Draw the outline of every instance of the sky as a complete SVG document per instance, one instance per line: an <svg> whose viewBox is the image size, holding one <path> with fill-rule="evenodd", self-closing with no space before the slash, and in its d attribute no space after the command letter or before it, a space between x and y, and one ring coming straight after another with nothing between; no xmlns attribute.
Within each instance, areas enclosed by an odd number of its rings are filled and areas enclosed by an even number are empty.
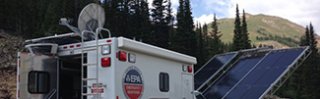
<svg viewBox="0 0 320 99"><path fill-rule="evenodd" d="M316 33L320 35L320 0L191 0L192 14L193 12L194 21L197 22L204 23L208 23L212 22L213 18L213 14L215 13L218 19L223 18L234 18L235 14L235 9L237 3L239 6L239 10L245 9L246 13L249 13L254 15L259 14L263 14L281 17L287 19L304 27L312 22L313 25ZM173 5L174 15L176 12L176 10L178 6L178 1L180 0L171 0L171 1ZM148 0L150 5L151 5L152 0Z"/></svg>

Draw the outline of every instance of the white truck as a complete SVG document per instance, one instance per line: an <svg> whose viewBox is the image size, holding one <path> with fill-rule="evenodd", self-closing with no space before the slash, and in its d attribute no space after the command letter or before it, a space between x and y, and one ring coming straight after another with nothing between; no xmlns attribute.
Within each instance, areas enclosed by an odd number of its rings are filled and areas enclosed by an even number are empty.
<svg viewBox="0 0 320 99"><path fill-rule="evenodd" d="M194 90L193 69L193 65L196 64L196 58L185 55L136 41L121 37L114 37L83 42L66 44L60 45L52 43L39 43L26 45L27 51L23 52L18 52L17 81L17 99L101 99L186 99L194 99L192 92ZM72 32L67 35L77 35ZM33 39L34 42L40 39ZM64 38L63 36L58 39ZM47 38L39 38L43 39Z"/></svg>
<svg viewBox="0 0 320 99"><path fill-rule="evenodd" d="M104 20L104 13L103 8L96 4L88 4L82 11L79 17L78 24L78 28L71 26L65 18L60 19L60 24L64 25L70 28L74 32L64 34L26 40L25 50L18 52L17 67L17 99L170 99L194 99L197 92L194 89L194 64L196 64L196 58L168 50L151 45L121 37L111 37L111 33L108 29L102 28ZM108 33L108 37L103 38L102 33L104 31Z"/></svg>

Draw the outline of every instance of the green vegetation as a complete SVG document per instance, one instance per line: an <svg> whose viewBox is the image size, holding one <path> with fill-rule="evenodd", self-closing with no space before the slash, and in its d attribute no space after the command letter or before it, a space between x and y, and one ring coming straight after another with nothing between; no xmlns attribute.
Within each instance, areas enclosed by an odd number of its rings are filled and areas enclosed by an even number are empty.
<svg viewBox="0 0 320 99"><path fill-rule="evenodd" d="M172 45L173 50L189 55L194 56L196 56L197 46L194 46L197 44L197 40L196 35L194 29L194 24L192 16L191 8L190 4L190 0L179 0L179 5L177 14L176 19L177 17L177 25L176 33L174 33L172 41Z"/></svg>
<svg viewBox="0 0 320 99"><path fill-rule="evenodd" d="M234 23L234 29L233 33L234 33L233 37L232 50L235 51L243 49L244 46L242 44L242 40L243 42L242 37L243 32L242 34L241 23L241 21L239 16L239 12L238 5L236 5L236 17Z"/></svg>
<svg viewBox="0 0 320 99"><path fill-rule="evenodd" d="M304 28L296 24L289 21L288 20L273 16L261 15L263 14L257 15L251 15L247 13L246 14L247 24L249 36L249 38L252 44L258 45L265 42L274 41L272 40L267 40L269 41L263 40L257 40L257 37L261 38L264 37L269 37L270 34L274 37L278 36L279 37L292 39L295 43L284 44L281 46L286 47L289 45L292 46L298 46L299 44L300 39L299 38L303 35L304 29ZM221 19L217 21L219 22L219 28L222 34L221 40L226 43L228 43L232 42L234 23L234 19ZM259 31L263 32L267 35L264 35L260 33L258 33ZM209 30L211 29L210 27Z"/></svg>
<svg viewBox="0 0 320 99"><path fill-rule="evenodd" d="M210 43L208 47L210 48L208 48L209 52L209 55L212 55L210 56L222 53L227 50L224 50L225 47L222 41L221 42L221 37L222 35L218 27L218 23L216 17L216 15L214 15L213 21L211 25L212 30L213 31L209 32L209 40L208 40Z"/></svg>
<svg viewBox="0 0 320 99"><path fill-rule="evenodd" d="M152 6L155 8L151 9L151 16L153 20L152 21L153 26L152 29L152 35L153 35L158 39L154 39L154 40L152 43L159 46L160 47L165 48L169 48L169 34L171 34L170 31L172 26L170 26L172 22L171 8L171 3L166 0L154 0ZM166 3L168 4L165 4Z"/></svg>
<svg viewBox="0 0 320 99"><path fill-rule="evenodd" d="M261 28L257 30L258 31L256 32L262 36L256 36L256 41L276 41L282 44L290 47L294 47L298 45L299 43L300 42L296 40L289 37L285 36L272 35L272 33L271 33L266 30L262 28Z"/></svg>

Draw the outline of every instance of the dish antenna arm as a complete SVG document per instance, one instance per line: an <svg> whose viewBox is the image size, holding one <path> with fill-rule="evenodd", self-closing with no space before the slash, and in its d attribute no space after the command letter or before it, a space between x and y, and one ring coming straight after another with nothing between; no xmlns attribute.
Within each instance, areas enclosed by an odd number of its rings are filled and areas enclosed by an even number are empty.
<svg viewBox="0 0 320 99"><path fill-rule="evenodd" d="M60 18L59 24L67 27L74 32L79 33L80 35L80 30L77 28L69 24L70 22L71 21L66 18Z"/></svg>
<svg viewBox="0 0 320 99"><path fill-rule="evenodd" d="M81 33L81 37L84 37L85 32L86 33L90 33L94 35L96 40L98 39L98 36L95 32L87 30L83 30ZM85 39L87 38L83 38L82 40Z"/></svg>
<svg viewBox="0 0 320 99"><path fill-rule="evenodd" d="M108 34L108 38L111 38L111 33L109 29L101 27L98 27L96 30L97 36L99 34L103 39L102 33L101 35L101 31L106 31Z"/></svg>

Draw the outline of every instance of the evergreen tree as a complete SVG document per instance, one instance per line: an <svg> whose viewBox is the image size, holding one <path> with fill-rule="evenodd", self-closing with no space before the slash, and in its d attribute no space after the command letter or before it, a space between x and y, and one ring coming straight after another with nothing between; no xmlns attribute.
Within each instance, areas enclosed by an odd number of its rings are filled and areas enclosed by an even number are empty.
<svg viewBox="0 0 320 99"><path fill-rule="evenodd" d="M309 27L307 26L306 25L305 31L305 35L301 37L300 42L300 46L309 46L310 35L309 31Z"/></svg>
<svg viewBox="0 0 320 99"><path fill-rule="evenodd" d="M202 28L204 36L207 37L208 37L208 24L204 24ZM206 43L208 39L209 38L205 38Z"/></svg>
<svg viewBox="0 0 320 99"><path fill-rule="evenodd" d="M48 4L47 7L49 7L45 10L48 10L44 12L47 12L43 15L44 17L43 21L41 22L41 26L39 27L39 31L37 35L40 36L49 35L53 35L55 33L59 33L59 29L60 27L58 23L58 22L62 15L61 14L60 12L59 14L59 9L57 5L59 5L60 0L54 0Z"/></svg>
<svg viewBox="0 0 320 99"><path fill-rule="evenodd" d="M311 53L309 57L306 60L303 66L302 68L301 66L303 76L301 77L305 79L302 80L301 87L302 85L302 91L301 89L302 97L300 98L310 98L314 99L318 97L319 97L317 90L320 88L314 87L318 85L318 79L316 79L318 74L319 75L317 68L318 70L318 64L319 64L318 60L319 56L318 51L316 47L317 43L315 40L314 32L312 24L310 22L309 29L309 35L306 35L306 38L311 51ZM306 32L307 34L307 31Z"/></svg>
<svg viewBox="0 0 320 99"><path fill-rule="evenodd" d="M313 26L310 22L309 30L310 34L309 32L310 39L309 37L310 41L309 39L310 50L311 49L313 53L318 53L317 45L317 41L316 40L314 31Z"/></svg>
<svg viewBox="0 0 320 99"><path fill-rule="evenodd" d="M197 54L197 58L199 66L196 67L198 67L202 66L205 61L204 60L204 56L206 56L202 53L205 51L204 48L204 43L203 45L204 41L202 29L202 27L200 23L197 23L196 29L197 37L197 49L198 47L197 52L198 52Z"/></svg>
<svg viewBox="0 0 320 99"><path fill-rule="evenodd" d="M315 98L313 99L320 97L319 92L320 92L320 88L319 87L315 87L319 85L320 80L316 78L320 78L320 72L319 74L320 68L319 66L320 62L318 61L319 57L320 59L317 47L317 42L315 36L316 35L314 31L313 25L310 23L309 29L310 35L309 33L310 38L309 42L311 51L312 51L311 55L310 55L308 60L310 64L310 69L311 75L307 77L310 77L308 81L310 81L310 85L309 90L312 91L312 95L311 95L312 97L310 98Z"/></svg>
<svg viewBox="0 0 320 99"><path fill-rule="evenodd" d="M209 48L210 42L209 41L210 39L208 31L208 25L206 24L204 24L202 28L203 40L203 47L204 45L203 52L203 56L204 54L203 58L206 62L209 58L213 57L209 54L210 50Z"/></svg>
<svg viewBox="0 0 320 99"><path fill-rule="evenodd" d="M128 28L128 32L127 36L131 38L135 38L135 39L143 41L149 43L151 42L148 34L150 33L150 27L149 10L147 1L143 0L131 0L133 1L129 1L128 6L129 11L128 14L128 21L127 26L128 24L127 30Z"/></svg>
<svg viewBox="0 0 320 99"><path fill-rule="evenodd" d="M142 0L141 3L140 10L141 8L141 15L140 13L141 22L138 23L142 23L141 24L140 30L141 29L139 32L140 37L144 42L149 43L152 41L151 28L150 18L148 3L146 0Z"/></svg>
<svg viewBox="0 0 320 99"><path fill-rule="evenodd" d="M114 36L122 36L130 38L130 36L128 32L128 17L129 11L128 0L112 0L110 1L105 1L103 5L106 5L104 6L106 13L106 22L105 26L111 31Z"/></svg>
<svg viewBox="0 0 320 99"><path fill-rule="evenodd" d="M241 43L241 49L250 49L251 47L250 41L249 38L249 34L247 29L247 25L245 11L244 9L243 11L242 25L241 28L241 41L242 45Z"/></svg>
<svg viewBox="0 0 320 99"><path fill-rule="evenodd" d="M126 33L127 35L127 37L137 39L141 39L141 37L137 34L141 34L137 32L141 31L140 30L141 26L140 22L141 20L140 14L141 14L140 4L140 0L130 0L132 1L128 1L128 12L127 16L128 20L127 27L128 33Z"/></svg>
<svg viewBox="0 0 320 99"><path fill-rule="evenodd" d="M219 54L223 52L223 44L220 38L223 35L221 35L219 30L218 29L218 25L216 17L216 16L214 13L213 21L211 26L212 30L210 33L211 39L210 41L211 43L209 47L210 49L210 56L215 56L213 55Z"/></svg>
<svg viewBox="0 0 320 99"><path fill-rule="evenodd" d="M195 33L193 29L194 28L193 24L193 20L191 11L190 2L189 0L179 0L179 4L177 16L177 31L174 36L174 38L173 45L176 51L189 55L194 56L196 55L196 49L194 46L196 43L196 38Z"/></svg>
<svg viewBox="0 0 320 99"><path fill-rule="evenodd" d="M234 33L233 41L233 45L232 50L237 51L237 50L241 50L242 49L241 45L242 47L241 43L242 39L241 30L241 23L239 15L238 3L236 6L236 16L234 24L235 24Z"/></svg>
<svg viewBox="0 0 320 99"><path fill-rule="evenodd" d="M174 25L175 18L174 17L172 14L173 14L172 9L172 4L171 0L169 0L168 9L167 7L167 12L168 12L170 16L168 17L167 18L168 22L170 20L171 23L169 23L170 30L169 31L169 40L168 45L169 43L169 49L175 49L171 47L173 47L172 44L174 42L173 38L174 39L175 30Z"/></svg>
<svg viewBox="0 0 320 99"><path fill-rule="evenodd" d="M156 40L153 41L153 45L154 44L160 47L167 48L169 47L169 43L168 45L169 40L169 36L170 28L169 24L171 24L171 12L167 9L172 9L167 6L171 6L171 4L166 0L154 0L152 5L153 5L154 8L150 11L152 12L151 14L153 26L152 34L155 36Z"/></svg>

